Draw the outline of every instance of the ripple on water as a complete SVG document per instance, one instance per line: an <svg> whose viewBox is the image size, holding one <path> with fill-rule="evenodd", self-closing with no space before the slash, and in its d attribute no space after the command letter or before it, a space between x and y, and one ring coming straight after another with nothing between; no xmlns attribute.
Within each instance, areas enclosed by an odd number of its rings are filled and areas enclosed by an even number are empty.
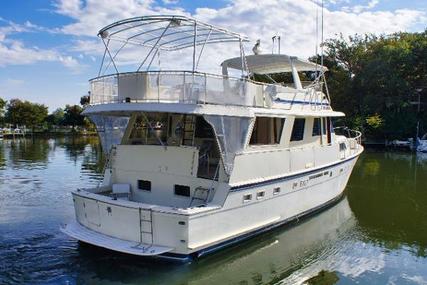
<svg viewBox="0 0 427 285"><path fill-rule="evenodd" d="M314 277L339 278L339 284L423 284L427 279L426 241L424 233L427 209L426 181L427 165L406 154L400 156L366 153L357 164L347 189L347 198L329 209L293 227L282 228L190 263L180 264L128 256L81 244L60 233L58 226L74 218L74 213L70 190L80 187L89 187L97 184L101 177L102 158L97 142L92 139L65 139L0 143L0 284L137 284L297 284Z"/></svg>

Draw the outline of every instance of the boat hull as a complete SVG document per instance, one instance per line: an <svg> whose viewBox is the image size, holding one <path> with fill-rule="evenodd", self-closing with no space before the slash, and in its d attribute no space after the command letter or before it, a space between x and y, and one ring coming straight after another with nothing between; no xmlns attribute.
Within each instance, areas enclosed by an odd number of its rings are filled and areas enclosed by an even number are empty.
<svg viewBox="0 0 427 285"><path fill-rule="evenodd" d="M355 163L360 153L331 165L306 171L302 173L252 184L232 188L223 207L190 214L166 213L151 207L151 242L147 242L147 238L139 240L131 240L131 234L128 239L122 229L119 237L112 231L101 231L102 224L117 225L117 221L112 220L104 223L105 219L115 217L105 211L103 207L113 207L112 213L118 212L119 205L109 204L105 201L97 201L97 210L102 215L96 220L97 225L93 227L94 222L85 223L82 219L84 215L82 208L77 205L86 204L86 211L96 196L86 197L73 195L75 203L78 226L71 224L66 226L61 230L70 236L83 242L117 251L135 255L165 258L185 261L190 258L203 256L208 254L283 225L291 223L318 212L339 200L342 195ZM244 197L252 193L252 201L244 202ZM266 192L262 198L258 199L256 194L261 191ZM106 243L101 241L103 235L108 237L111 241ZM144 212L144 208L139 208L135 212ZM133 228L131 224L126 224L124 228ZM273 194L278 188L282 189L279 193ZM130 205L126 205L126 211L130 211Z"/></svg>

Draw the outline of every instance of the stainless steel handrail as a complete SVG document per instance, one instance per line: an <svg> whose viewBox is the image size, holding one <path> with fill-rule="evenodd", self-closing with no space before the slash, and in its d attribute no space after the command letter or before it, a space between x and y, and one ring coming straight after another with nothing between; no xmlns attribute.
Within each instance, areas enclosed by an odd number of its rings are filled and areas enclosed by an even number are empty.
<svg viewBox="0 0 427 285"><path fill-rule="evenodd" d="M146 102L157 101L159 102L168 101L164 98L160 99L160 81L163 75L165 77L175 75L183 78L182 87L185 101L188 97L194 94L187 94L187 91L193 90L194 87L201 87L201 95L197 96L197 99L203 99L203 94L205 100L199 100L206 102L206 96L210 87L206 80L210 78L225 80L222 84L242 84L242 90L245 95L247 89L246 84L251 84L256 88L261 88L260 93L264 102L270 102L273 98L273 89L277 93L286 93L293 94L297 93L306 94L312 89L319 88L315 86L309 86L309 88L303 90L299 90L289 87L285 87L278 84L271 84L252 80L248 78L242 78L195 71L177 70L164 70L160 71L148 71L126 72L107 75L96 77L89 80L92 88L91 100L90 105L110 103L116 103L125 102L124 98L120 99L119 89L120 83L120 79L129 76L147 75L150 80L156 79L157 85L153 88L157 88L158 97L155 101L153 98L133 98L130 102ZM194 77L205 83L200 85L195 82ZM241 100L240 105L246 100L242 97L238 98L236 93L236 99ZM188 77L192 77L192 81L186 82ZM224 103L229 105L229 102L218 102L218 104ZM99 88L98 92L94 91ZM256 106L259 107L267 107L265 106ZM215 87L215 83L211 86ZM172 88L175 86L169 86Z"/></svg>
<svg viewBox="0 0 427 285"><path fill-rule="evenodd" d="M334 127L334 132L337 130L342 130L348 134L344 136L348 137L346 138L354 139L359 145L361 144L361 140L362 134L360 131L354 130L344 126Z"/></svg>

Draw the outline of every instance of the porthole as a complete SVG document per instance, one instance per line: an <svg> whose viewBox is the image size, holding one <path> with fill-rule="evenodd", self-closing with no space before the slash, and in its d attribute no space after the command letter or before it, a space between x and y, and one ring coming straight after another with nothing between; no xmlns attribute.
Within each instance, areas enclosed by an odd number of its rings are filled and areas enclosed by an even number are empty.
<svg viewBox="0 0 427 285"><path fill-rule="evenodd" d="M190 195L190 188L189 186L181 185L176 185L178 184L174 185L174 191L175 195L184 196L189 197Z"/></svg>
<svg viewBox="0 0 427 285"><path fill-rule="evenodd" d="M256 196L257 200L262 199L265 197L265 191L259 191L261 192L257 192Z"/></svg>
<svg viewBox="0 0 427 285"><path fill-rule="evenodd" d="M246 203L251 201L252 199L252 194L246 194L244 195L243 196L243 203Z"/></svg>

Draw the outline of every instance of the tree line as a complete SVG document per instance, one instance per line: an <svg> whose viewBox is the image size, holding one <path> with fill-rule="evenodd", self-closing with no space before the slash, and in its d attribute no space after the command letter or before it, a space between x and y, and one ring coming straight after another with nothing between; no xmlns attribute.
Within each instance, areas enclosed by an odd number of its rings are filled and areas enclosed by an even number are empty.
<svg viewBox="0 0 427 285"><path fill-rule="evenodd" d="M328 67L327 80L333 108L342 111L347 115L339 123L362 131L366 139L404 139L415 136L419 122L420 136L427 131L427 114L426 110L427 96L427 30L420 33L397 33L385 36L366 35L362 36L358 35L346 39L342 37L331 39L325 42L324 66ZM313 57L312 60L320 61L320 57Z"/></svg>
<svg viewBox="0 0 427 285"><path fill-rule="evenodd" d="M12 99L8 101L0 98L0 126L25 127L32 130L33 133L36 130L52 130L53 128L64 127L71 127L73 131L78 127L92 128L92 125L89 120L82 115L83 107L79 105L67 105L63 108L58 108L50 114L48 112L48 107L43 104L34 103L17 99ZM82 103L86 104L87 102L82 98Z"/></svg>

